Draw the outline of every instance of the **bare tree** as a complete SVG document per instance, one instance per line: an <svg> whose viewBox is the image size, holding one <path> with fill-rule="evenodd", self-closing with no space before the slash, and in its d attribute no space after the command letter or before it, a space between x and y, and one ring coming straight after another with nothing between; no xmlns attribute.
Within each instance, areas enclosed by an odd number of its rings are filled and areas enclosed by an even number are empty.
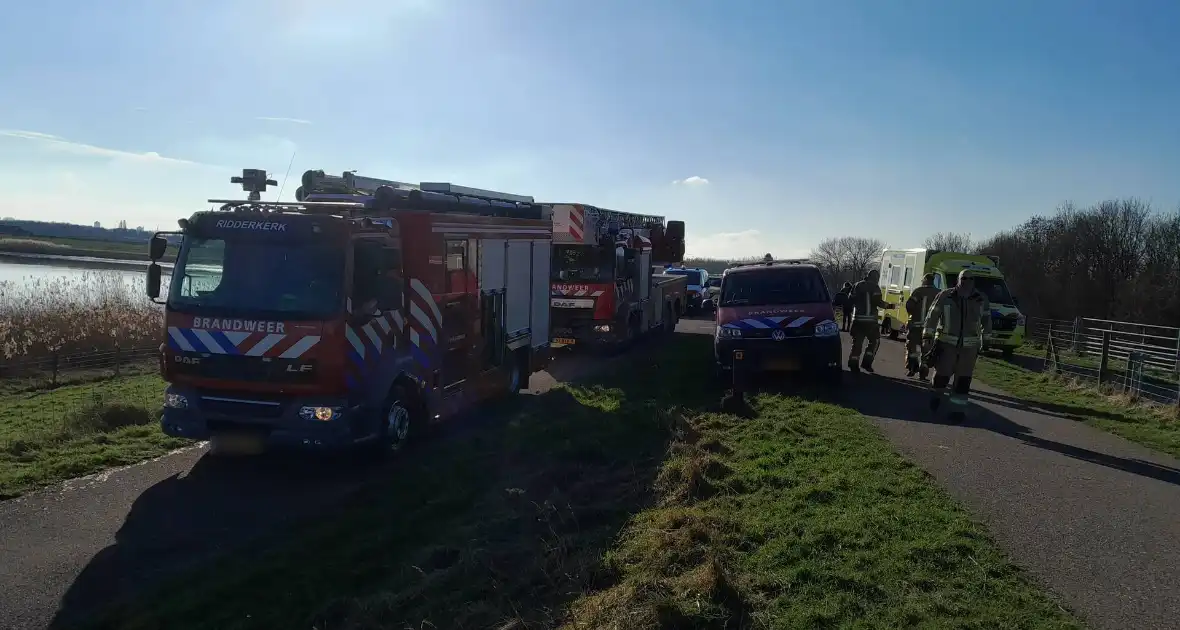
<svg viewBox="0 0 1180 630"><path fill-rule="evenodd" d="M878 239L858 237L842 237L840 241L845 254L845 269L855 279L863 278L871 269L879 268L882 254L885 247L884 242Z"/></svg>
<svg viewBox="0 0 1180 630"><path fill-rule="evenodd" d="M858 237L838 237L823 240L813 249L809 256L811 262L819 267L829 285L835 287L846 281L855 281L861 279L869 270L878 266L884 246L881 240Z"/></svg>
<svg viewBox="0 0 1180 630"><path fill-rule="evenodd" d="M932 249L944 251L963 253L973 253L975 248L974 243L969 233L939 232L926 238L922 245L928 249Z"/></svg>
<svg viewBox="0 0 1180 630"><path fill-rule="evenodd" d="M999 234L978 244L981 252L998 256L1013 293L1021 298L1021 309L1028 315L1058 319L1069 319L1082 316L1173 326L1180 320L1180 211L1166 214L1153 211L1149 204L1136 199L1102 202L1086 209L1065 202L1052 217L1034 217L1013 229Z"/></svg>

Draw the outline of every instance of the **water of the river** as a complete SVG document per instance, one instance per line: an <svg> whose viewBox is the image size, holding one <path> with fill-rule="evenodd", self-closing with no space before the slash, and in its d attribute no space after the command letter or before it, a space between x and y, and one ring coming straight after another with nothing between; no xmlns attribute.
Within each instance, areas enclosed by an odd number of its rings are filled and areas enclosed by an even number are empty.
<svg viewBox="0 0 1180 630"><path fill-rule="evenodd" d="M59 279L70 281L82 281L90 274L118 275L131 290L140 294L144 289L146 263L141 270L135 265L129 265L125 268L95 268L84 263L78 263L55 261L51 264L43 264L16 262L9 260L0 260L0 284L25 285L38 281L44 282Z"/></svg>

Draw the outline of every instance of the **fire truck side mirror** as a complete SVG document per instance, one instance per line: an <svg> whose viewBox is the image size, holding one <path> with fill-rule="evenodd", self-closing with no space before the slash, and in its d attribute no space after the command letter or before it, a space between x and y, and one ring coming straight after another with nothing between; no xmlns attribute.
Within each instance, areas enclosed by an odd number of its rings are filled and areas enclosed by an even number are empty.
<svg viewBox="0 0 1180 630"><path fill-rule="evenodd" d="M168 241L163 236L155 235L151 239L149 245L149 257L151 261L156 261L161 259L164 255L167 249Z"/></svg>
<svg viewBox="0 0 1180 630"><path fill-rule="evenodd" d="M146 295L153 300L158 299L161 291L162 273L162 267L154 262L147 268L146 281Z"/></svg>

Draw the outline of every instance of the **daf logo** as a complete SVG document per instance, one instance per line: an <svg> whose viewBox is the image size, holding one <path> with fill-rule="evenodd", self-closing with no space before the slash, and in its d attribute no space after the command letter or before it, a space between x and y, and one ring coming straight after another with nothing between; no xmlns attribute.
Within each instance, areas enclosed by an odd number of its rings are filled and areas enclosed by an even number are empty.
<svg viewBox="0 0 1180 630"><path fill-rule="evenodd" d="M772 339L776 341L781 341L786 338L786 334L783 330L779 329L774 329L771 335Z"/></svg>

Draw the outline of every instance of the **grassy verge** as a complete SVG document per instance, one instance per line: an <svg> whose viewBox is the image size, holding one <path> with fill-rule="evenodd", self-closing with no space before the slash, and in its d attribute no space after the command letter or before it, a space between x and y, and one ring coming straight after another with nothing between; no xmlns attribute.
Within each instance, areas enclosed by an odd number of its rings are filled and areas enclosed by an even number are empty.
<svg viewBox="0 0 1180 630"><path fill-rule="evenodd" d="M1105 393L1090 383L1079 382L1073 379L1035 372L1006 361L982 355L977 365L976 376L981 380L1010 394L1051 411L1076 418L1090 425L1159 451L1180 457L1180 421L1175 407L1133 402L1122 396Z"/></svg>
<svg viewBox="0 0 1180 630"><path fill-rule="evenodd" d="M24 238L20 237L0 238L0 252L28 254L39 254L69 256L103 258L118 260L148 261L148 246L146 242L141 243L48 237L37 236ZM175 251L167 253L164 261L173 262L175 255Z"/></svg>
<svg viewBox="0 0 1180 630"><path fill-rule="evenodd" d="M919 470L896 455L868 421L853 411L808 398L761 395L739 416L718 407L721 394L709 376L709 338L681 335L676 342L589 384L565 387L522 401L510 417L419 446L354 501L268 549L246 551L174 580L91 621L92 628L518 628L971 627L1076 628L1074 621L1007 562L980 529Z"/></svg>
<svg viewBox="0 0 1180 630"><path fill-rule="evenodd" d="M186 443L163 435L157 424L163 384L157 375L142 375L63 387L52 390L0 396L0 499L11 498L42 486L100 471L110 467L138 462L167 452Z"/></svg>

